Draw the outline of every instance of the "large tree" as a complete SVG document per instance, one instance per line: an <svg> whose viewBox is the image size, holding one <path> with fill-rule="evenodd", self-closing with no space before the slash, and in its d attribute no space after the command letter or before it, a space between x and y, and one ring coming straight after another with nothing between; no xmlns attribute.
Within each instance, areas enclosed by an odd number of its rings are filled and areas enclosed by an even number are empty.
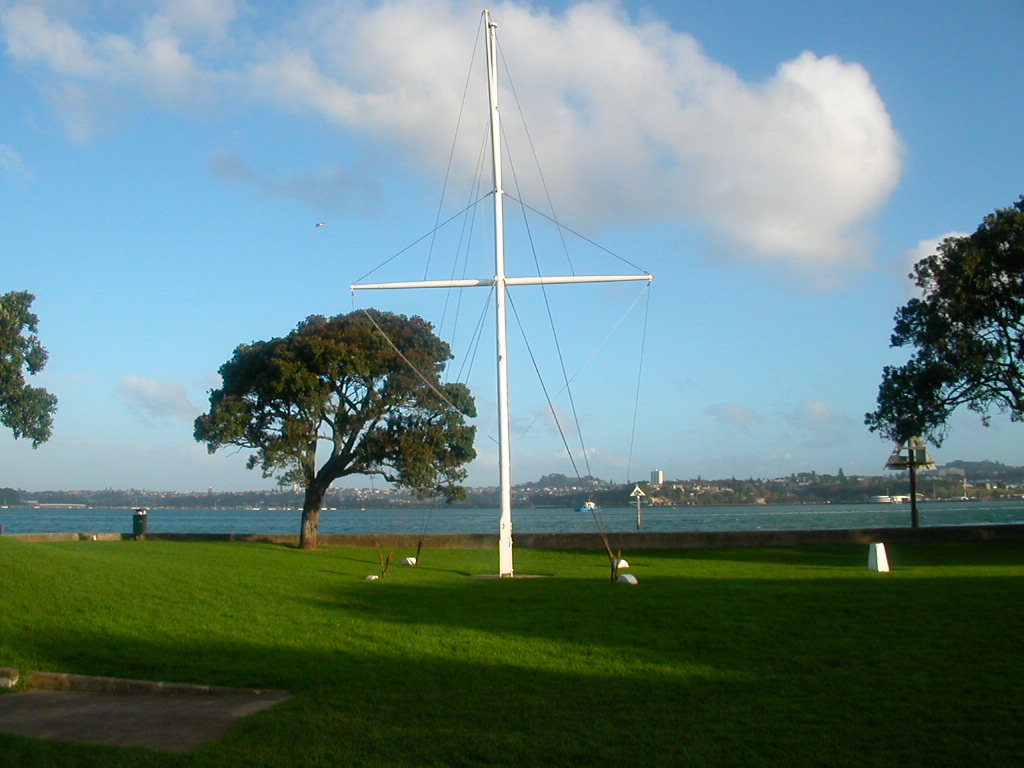
<svg viewBox="0 0 1024 768"><path fill-rule="evenodd" d="M944 239L936 253L918 262L911 275L922 293L897 311L891 346L913 346L917 350L905 365L884 367L876 410L866 415L867 426L888 438L902 442L917 435L939 445L945 437L949 416L961 404L979 413L986 424L993 409L1008 414L1013 421L1024 421L1024 195L1013 206L989 214L972 235Z"/></svg>
<svg viewBox="0 0 1024 768"><path fill-rule="evenodd" d="M225 445L254 450L248 461L249 469L259 466L265 476L300 484L305 490L299 546L315 549L320 509L326 492L335 479L355 474L379 475L424 497L440 495L450 499L463 497L464 465L475 457L473 446L475 430L464 418L476 416L473 398L465 385L440 381L451 350L422 318L368 310L332 317L310 316L285 337L240 345L220 370L223 386L210 392L210 410L195 421L195 439L206 444L211 453ZM326 454L318 464L317 454L322 445Z"/></svg>
<svg viewBox="0 0 1024 768"><path fill-rule="evenodd" d="M11 429L15 438L29 437L34 448L49 439L52 430L53 416L57 406L57 398L44 389L27 385L25 373L33 375L43 370L49 355L36 336L38 319L30 310L34 297L31 293L20 291L0 295L0 422Z"/></svg>

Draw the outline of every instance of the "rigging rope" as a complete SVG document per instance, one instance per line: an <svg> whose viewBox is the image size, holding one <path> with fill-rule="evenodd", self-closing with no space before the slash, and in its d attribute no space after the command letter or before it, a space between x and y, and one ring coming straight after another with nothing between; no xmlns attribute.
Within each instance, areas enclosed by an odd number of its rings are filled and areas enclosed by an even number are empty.
<svg viewBox="0 0 1024 768"><path fill-rule="evenodd" d="M447 395L440 390L428 379L426 375L407 358L388 335L381 327L371 313L366 308L359 308L369 320L401 359L427 386L433 392L452 410L461 415L468 417L468 415L457 407L448 399Z"/></svg>
<svg viewBox="0 0 1024 768"><path fill-rule="evenodd" d="M503 50L499 44L498 48L512 95L520 116L523 128L545 196L553 220L557 222L557 217L548 185L527 123L525 119L525 113L520 102L519 97L503 54ZM576 275L563 230L560 226L558 232L569 269L571 275Z"/></svg>
<svg viewBox="0 0 1024 768"><path fill-rule="evenodd" d="M579 366L575 372L569 379L570 384L578 378L590 365L594 359L611 337L615 333L631 312L644 294L639 292L631 304L622 314L600 343L594 349L586 360ZM524 434L529 431L538 419L536 418L521 432ZM565 390L564 386L555 395L556 399ZM650 284L644 286L648 291Z"/></svg>
<svg viewBox="0 0 1024 768"><path fill-rule="evenodd" d="M454 280L460 259L462 260L462 275L465 279L468 268L470 246L475 229L477 206L473 206L473 215L463 219L449 277ZM457 292L451 333L451 338L455 338L458 328L463 300L463 291L449 288L446 292L440 321L438 325L439 333L443 333L448 313L449 302L453 291ZM487 141L484 135L481 144L474 176L474 181L470 191L470 199L476 198L482 183L484 161ZM465 254L463 258L463 246L465 246Z"/></svg>
<svg viewBox="0 0 1024 768"><path fill-rule="evenodd" d="M435 226L431 235L436 234L442 211L449 181L463 115L477 51L481 35L476 36L464 87L462 99L456 123L456 128L454 132L447 165L435 219ZM434 247L435 238L432 236L424 270L424 281L427 277Z"/></svg>
<svg viewBox="0 0 1024 768"><path fill-rule="evenodd" d="M455 149L463 116L473 68L471 61L458 118L433 229L406 246L359 278L356 282L361 282L429 237L431 241L423 274L427 278L439 230L472 209L474 215L463 220L451 272L453 278L466 248L462 271L464 277L468 267L468 255L476 221L475 208L495 191L479 195L487 140L482 141L473 184L468 195L474 200L444 221L440 221L455 156ZM576 275L565 236L567 232L643 274L650 274L630 261L562 223L556 218L550 191L543 173L516 89L508 76L512 93L551 214L545 213L520 200L519 181L510 153L506 154L515 184L516 195L503 194L521 206L524 225L538 275L542 274L536 246L527 211L533 212L555 225L571 274ZM563 385L557 394L567 390L572 413L588 475L591 470L571 384L590 364L639 301L638 296L588 358L572 376L568 375L546 286L541 284L542 292L551 331L562 372ZM582 479L566 435L528 339L516 307L509 296L509 300L553 419L577 478ZM486 313L495 290L493 286L471 335L468 349L459 372L458 381L468 381L482 337ZM627 470L630 474L636 434L643 360L645 349L650 300L648 292L645 312ZM463 413L428 378L409 361L366 309L362 311L400 357L447 406L456 412ZM610 557L611 551L596 509L590 509ZM462 297L460 292L455 304L452 336L458 327ZM449 288L442 311L441 326L446 323L451 292ZM507 77L509 71L499 46L502 63ZM522 433L527 432L539 418L539 414ZM479 41L478 37L472 54L475 59ZM501 139L508 146L503 129Z"/></svg>
<svg viewBox="0 0 1024 768"><path fill-rule="evenodd" d="M550 329L565 384L564 388L568 393L570 409L576 429L580 444L580 449L586 469L587 475L591 475L591 469L582 430L571 387L569 387L569 381L559 337L555 325L549 297L546 284L540 285ZM521 207L523 222L538 277L542 274L532 230L525 209ZM509 151L509 165L517 192L520 183Z"/></svg>
<svg viewBox="0 0 1024 768"><path fill-rule="evenodd" d="M463 357L463 362L456 380L464 383L468 381L470 373L474 364L482 335L483 328L490 305L491 299L494 295L496 287L492 286L489 293L487 300L482 304L480 316L479 316L468 346L470 350Z"/></svg>
<svg viewBox="0 0 1024 768"><path fill-rule="evenodd" d="M627 470L626 481L629 482L630 477L633 452L635 443L640 397L640 387L642 379L642 372L645 356L645 352L650 304L650 292L648 289L644 316L643 329L641 339L640 357L637 369L637 383L634 404L633 422L632 424L630 444L627 462Z"/></svg>
<svg viewBox="0 0 1024 768"><path fill-rule="evenodd" d="M511 296L508 296L508 302L519 325L527 350L548 404L549 409L577 478L581 477L560 421L542 376L531 346L527 337L517 310Z"/></svg>
<svg viewBox="0 0 1024 768"><path fill-rule="evenodd" d="M360 283L368 277L378 271L383 267L429 237L435 232L440 229L472 208L478 205L494 193L488 192L448 218L439 225L435 227L401 249L355 280L354 283Z"/></svg>
<svg viewBox="0 0 1024 768"><path fill-rule="evenodd" d="M532 229L526 211L532 211L555 225L571 274L576 274L565 238L565 231L569 232L620 261L641 272L649 274L641 268L610 250L561 223L555 214L554 206L525 115L503 53L503 49L498 45L505 74L513 96L551 214L546 214L520 200L519 181L511 151L506 152L517 195L505 195L520 204L523 217L523 223L538 276L542 274ZM567 391L572 416L580 443L580 448L588 477L592 474L571 383L594 357L598 350L594 352L585 364L570 378L567 372L564 357L555 324L546 285L542 284L541 288L551 333L561 368L564 385L559 392ZM553 418L577 478L580 474L546 385L541 374L521 321L520 329ZM635 442L636 424L639 401L639 378L642 372L638 369L638 380L634 406L634 415L629 448L629 459L630 463ZM638 296L627 311L598 347L600 349L636 303ZM644 340L641 345L641 363L646 339L647 315L645 311L644 330ZM607 541L595 510L591 509L597 523L607 548ZM509 296L509 301L519 322L519 315ZM502 125L502 139L508 148L508 144ZM539 415L528 425L527 430L537 421ZM649 293L646 307L649 309Z"/></svg>
<svg viewBox="0 0 1024 768"><path fill-rule="evenodd" d="M562 228L591 245L599 249L641 273L647 275L651 273L609 249L541 211L518 199L506 193L506 197L511 199L520 205L534 213L546 219L560 228Z"/></svg>

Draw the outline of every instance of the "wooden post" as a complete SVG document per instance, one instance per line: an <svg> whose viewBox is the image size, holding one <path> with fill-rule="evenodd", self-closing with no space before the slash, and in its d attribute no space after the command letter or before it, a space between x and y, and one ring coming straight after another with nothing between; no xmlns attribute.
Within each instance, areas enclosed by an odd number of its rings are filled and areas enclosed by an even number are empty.
<svg viewBox="0 0 1024 768"><path fill-rule="evenodd" d="M919 528L919 518L917 502L916 464L913 450L910 451L909 465L911 508L911 524L914 529Z"/></svg>

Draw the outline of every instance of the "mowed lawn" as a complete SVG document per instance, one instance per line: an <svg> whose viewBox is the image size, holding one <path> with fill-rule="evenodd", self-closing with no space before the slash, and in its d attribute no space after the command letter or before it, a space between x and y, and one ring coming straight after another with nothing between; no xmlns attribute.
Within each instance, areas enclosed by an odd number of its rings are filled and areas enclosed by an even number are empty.
<svg viewBox="0 0 1024 768"><path fill-rule="evenodd" d="M0 666L107 676L290 690L296 698L240 723L226 738L187 754L45 742L0 735L0 766L602 766L1004 766L1024 764L1024 541L889 546L890 574L869 572L866 546L625 552L639 585L612 585L603 552L516 551L516 571L544 578L505 580L472 577L497 571L496 551L424 551L416 568L393 564L387 579L366 583L364 576L380 571L376 549L330 548L310 553L279 545L250 543L110 542L31 543L0 537Z"/></svg>

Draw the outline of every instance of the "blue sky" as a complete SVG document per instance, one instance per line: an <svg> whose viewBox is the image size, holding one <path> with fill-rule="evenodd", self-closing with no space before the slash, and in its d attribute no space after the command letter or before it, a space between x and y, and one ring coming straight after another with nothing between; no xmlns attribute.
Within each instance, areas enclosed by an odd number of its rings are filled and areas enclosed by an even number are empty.
<svg viewBox="0 0 1024 768"><path fill-rule="evenodd" d="M633 284L561 287L546 295L574 393L553 398L578 470L621 482L662 468L667 477L771 477L801 471L879 474L890 447L866 431L862 415L873 407L882 366L904 361L909 351L888 349L894 311L912 295L907 271L942 235L972 231L986 214L1024 194L1024 7L1018 2L747 2L494 3L491 7L511 85L501 97L516 186L506 177L505 189L547 211L608 250L569 235L569 257L579 273L631 272L609 251L655 275L649 293ZM486 290L464 290L457 324L444 291L349 292L348 287L469 201L485 106L479 32L481 6L452 0L275 3L226 0L155 0L148 2L0 2L0 291L31 290L51 362L36 381L60 400L53 438L37 450L0 432L0 484L24 488L244 489L274 486L229 451L212 456L190 436L220 367L239 343L285 334L308 314L333 314L367 306L426 316L449 338L482 411L471 485L496 484L493 348L489 327L475 346L467 332L486 309ZM514 482L574 470L546 408L524 335L552 396L563 387L543 294L523 287L512 295L524 329L511 326ZM1021 428L998 416L988 429L964 411L935 457L1024 462ZM463 219L390 262L373 279L414 279L451 272ZM568 261L559 239L530 223L542 271L564 274ZM467 275L489 276L486 208L474 220ZM510 211L509 274L535 272L534 256ZM446 194L441 193L467 77L470 85Z"/></svg>

